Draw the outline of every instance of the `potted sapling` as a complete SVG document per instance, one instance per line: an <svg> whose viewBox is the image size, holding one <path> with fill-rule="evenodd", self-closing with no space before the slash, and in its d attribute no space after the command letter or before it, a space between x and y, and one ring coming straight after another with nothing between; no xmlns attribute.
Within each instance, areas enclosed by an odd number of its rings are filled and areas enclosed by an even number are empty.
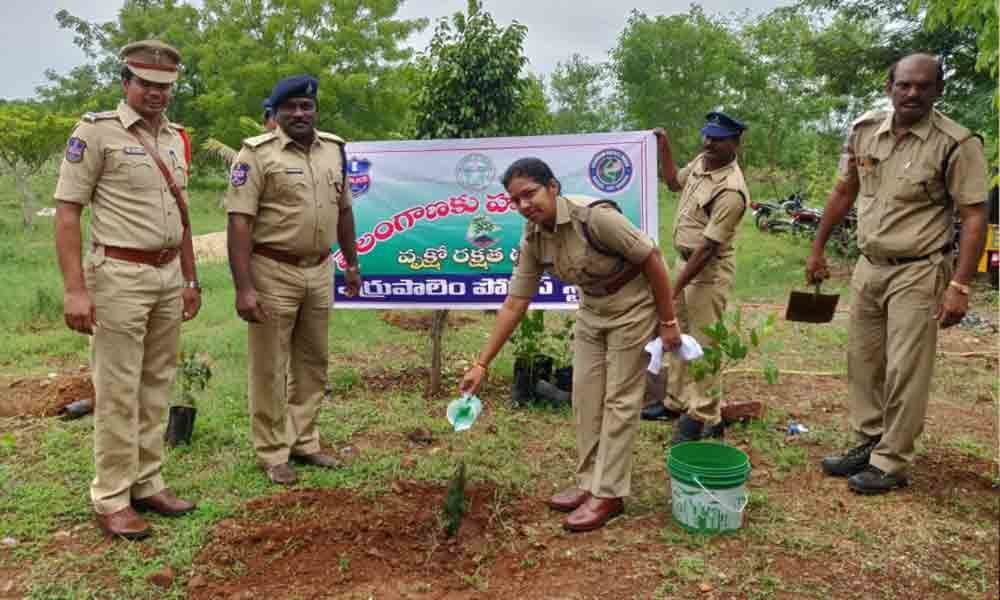
<svg viewBox="0 0 1000 600"><path fill-rule="evenodd" d="M173 447L178 445L190 443L197 411L196 405L197 395L205 389L212 374L207 358L196 353L186 353L182 352L179 358L177 373L179 391L177 403L170 407L165 439L168 444Z"/></svg>

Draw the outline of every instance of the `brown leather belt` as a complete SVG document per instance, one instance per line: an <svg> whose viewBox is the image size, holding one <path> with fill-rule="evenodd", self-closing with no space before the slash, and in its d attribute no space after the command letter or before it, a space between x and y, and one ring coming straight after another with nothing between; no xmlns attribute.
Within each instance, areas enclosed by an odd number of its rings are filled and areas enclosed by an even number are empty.
<svg viewBox="0 0 1000 600"><path fill-rule="evenodd" d="M257 254L288 265L302 267L311 267L321 264L330 256L330 252L328 251L318 256L303 257L290 253L265 245L256 244L253 248L253 253Z"/></svg>
<svg viewBox="0 0 1000 600"><path fill-rule="evenodd" d="M917 262L926 260L937 254L946 254L950 253L951 243L940 249L926 255L911 257L901 257L887 258L873 257L866 254L865 257L871 264L882 266L895 266Z"/></svg>
<svg viewBox="0 0 1000 600"><path fill-rule="evenodd" d="M156 250L145 250L121 247L95 245L95 249L102 247L105 256L114 259L150 265L156 267L161 267L170 263L179 255L180 251L179 247Z"/></svg>
<svg viewBox="0 0 1000 600"><path fill-rule="evenodd" d="M612 295L616 293L637 277L642 270L641 265L630 264L627 268L610 278L608 282L593 286L582 288L587 295L593 297L604 297Z"/></svg>

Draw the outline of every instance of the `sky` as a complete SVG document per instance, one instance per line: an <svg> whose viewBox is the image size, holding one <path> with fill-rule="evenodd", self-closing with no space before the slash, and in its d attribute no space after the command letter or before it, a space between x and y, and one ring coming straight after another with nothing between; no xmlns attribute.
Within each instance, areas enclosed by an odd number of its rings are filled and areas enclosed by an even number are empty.
<svg viewBox="0 0 1000 600"><path fill-rule="evenodd" d="M502 26L516 19L528 27L525 49L531 71L544 75L550 74L558 62L578 53L592 60L605 60L633 8L652 16L683 13L689 9L692 0L624 0L620 2L599 0L483 0L483 5ZM34 96L36 86L45 83L44 72L49 67L62 74L87 61L86 57L73 43L73 33L59 28L54 16L62 8L85 20L103 22L115 19L123 0L0 0L0 98L28 98ZM430 27L410 38L409 44L420 51L424 48L432 35L435 20L465 9L467 0L406 0L397 16L404 18L427 17L431 19ZM753 14L762 14L781 4L789 4L788 0L701 0L705 12L727 14L748 10Z"/></svg>

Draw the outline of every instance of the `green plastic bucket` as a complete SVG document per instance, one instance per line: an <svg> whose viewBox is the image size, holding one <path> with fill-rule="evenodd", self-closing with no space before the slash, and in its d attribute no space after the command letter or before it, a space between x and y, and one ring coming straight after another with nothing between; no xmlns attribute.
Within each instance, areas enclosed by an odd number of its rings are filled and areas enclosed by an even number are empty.
<svg viewBox="0 0 1000 600"><path fill-rule="evenodd" d="M685 442L670 448L667 460L667 468L671 478L672 515L681 527L691 532L712 534L733 531L741 528L743 513L749 500L745 484L751 469L748 456L739 449L724 444L707 442Z"/></svg>

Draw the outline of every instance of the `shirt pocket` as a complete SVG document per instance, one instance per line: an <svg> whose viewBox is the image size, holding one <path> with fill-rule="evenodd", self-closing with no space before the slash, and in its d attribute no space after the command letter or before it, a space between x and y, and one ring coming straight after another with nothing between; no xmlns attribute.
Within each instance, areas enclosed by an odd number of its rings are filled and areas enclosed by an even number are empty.
<svg viewBox="0 0 1000 600"><path fill-rule="evenodd" d="M902 170L897 179L897 190L894 196L898 201L903 203L918 202L942 205L946 203L947 193L944 183L935 166L924 163L912 165Z"/></svg>
<svg viewBox="0 0 1000 600"><path fill-rule="evenodd" d="M878 183L879 167L880 163L879 159L871 155L862 155L857 157L857 169L859 181L859 191L862 196L874 196L878 187Z"/></svg>
<svg viewBox="0 0 1000 600"><path fill-rule="evenodd" d="M157 177L162 177L151 158L141 146L110 145L105 149L107 165L103 176L108 182L116 185L125 186L132 190L147 190L158 187Z"/></svg>
<svg viewBox="0 0 1000 600"><path fill-rule="evenodd" d="M300 205L304 203L308 196L309 186L304 173L281 171L274 174L274 183L275 189L278 199L282 204L289 205Z"/></svg>

